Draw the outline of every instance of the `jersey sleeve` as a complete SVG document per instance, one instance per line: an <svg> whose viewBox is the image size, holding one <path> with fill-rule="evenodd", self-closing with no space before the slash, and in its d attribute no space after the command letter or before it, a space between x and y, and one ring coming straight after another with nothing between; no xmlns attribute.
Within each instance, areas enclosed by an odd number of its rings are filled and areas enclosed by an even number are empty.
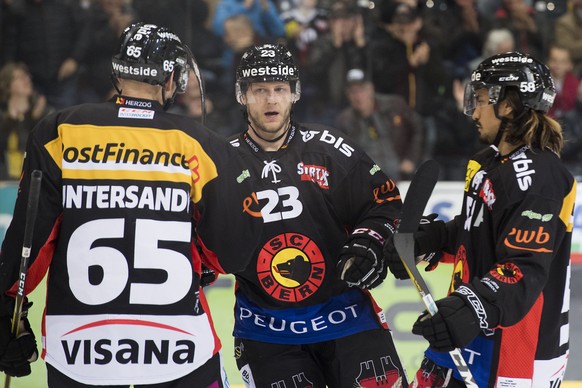
<svg viewBox="0 0 582 388"><path fill-rule="evenodd" d="M333 197L341 219L350 234L354 229L363 228L370 229L380 234L384 238L394 232L395 221L399 216L402 204L400 193L396 183L385 174L372 160L369 156L363 153L358 161L353 164L333 193Z"/></svg>
<svg viewBox="0 0 582 388"><path fill-rule="evenodd" d="M5 236L0 254L0 292L15 293L22 251L28 201L31 179L31 173L35 170L40 170L43 174L41 183L37 217L35 219L25 292L27 294L34 290L44 277L52 257L52 247L51 242L58 233L59 217L62 212L60 185L60 170L47 151L46 144L56 141L55 122L57 116L51 115L41 121L32 132L27 141L26 156L20 181L12 219Z"/></svg>
<svg viewBox="0 0 582 388"><path fill-rule="evenodd" d="M559 265L556 261L569 260L569 245L562 242L572 229L572 219L576 189L575 181L568 194L560 201L533 194L526 195L523 200L506 209L501 215L500 228L496 237L497 244L496 249L497 263L480 279L475 279L472 284L485 299L496 306L501 313L500 326L510 326L520 321L530 310L539 297L547 283L549 274L553 266Z"/></svg>

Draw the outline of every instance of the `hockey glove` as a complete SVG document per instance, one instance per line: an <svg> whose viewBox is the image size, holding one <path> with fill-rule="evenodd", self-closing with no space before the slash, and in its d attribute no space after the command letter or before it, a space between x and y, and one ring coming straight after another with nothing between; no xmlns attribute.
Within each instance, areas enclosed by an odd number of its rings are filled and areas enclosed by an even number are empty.
<svg viewBox="0 0 582 388"><path fill-rule="evenodd" d="M216 281L217 277L215 271L207 267L206 265L202 264L202 270L201 274L200 285L201 287L205 287L210 285Z"/></svg>
<svg viewBox="0 0 582 388"><path fill-rule="evenodd" d="M414 233L415 249L415 255L423 260L428 262L429 264L425 270L429 271L435 268L443 254L440 251L446 240L446 224L442 221L436 221L437 214L434 213L422 218L419 227L418 231ZM408 279L409 275L394 245L392 234L386 241L383 250L384 258L390 270L397 279Z"/></svg>
<svg viewBox="0 0 582 388"><path fill-rule="evenodd" d="M30 363L34 361L38 358L37 343L26 316L28 309L33 303L24 303L21 317L19 335L15 338L12 333L12 320L14 301L7 297L2 297L0 304L0 370L10 376L19 377L29 375L31 371Z"/></svg>
<svg viewBox="0 0 582 388"><path fill-rule="evenodd" d="M371 289L381 284L387 274L387 268L382 257L382 245L384 241L383 237L375 231L364 228L360 228L355 230L346 242L340 252L339 261L337 267L340 279L344 280L351 286L357 286L363 289Z"/></svg>
<svg viewBox="0 0 582 388"><path fill-rule="evenodd" d="M447 352L457 348L464 348L484 329L492 328L498 325L499 313L496 307L484 301L467 286L461 286L454 293L435 302L439 310L432 318L426 310L413 325L412 333L423 336L434 350L441 352Z"/></svg>

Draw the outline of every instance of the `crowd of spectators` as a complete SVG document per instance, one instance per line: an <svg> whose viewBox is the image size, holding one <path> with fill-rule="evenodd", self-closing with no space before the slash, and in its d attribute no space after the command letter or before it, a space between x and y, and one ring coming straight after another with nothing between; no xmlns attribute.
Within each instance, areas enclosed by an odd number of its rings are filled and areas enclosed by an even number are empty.
<svg viewBox="0 0 582 388"><path fill-rule="evenodd" d="M463 180L465 160L479 148L475 126L462 112L463 86L472 69L484 58L499 52L518 50L532 55L547 63L555 80L558 93L551 115L562 123L567 141L563 158L577 176L582 176L582 25L582 0L202 0L1 0L0 22L0 179L13 179L18 152L22 153L27 133L43 114L74 104L110 99L114 92L110 78L110 59L122 30L131 23L139 20L169 27L186 41L202 71L206 100L206 125L226 137L246 128L234 94L235 69L242 53L251 45L272 42L285 43L295 56L302 82L301 98L294 108L294 120L335 126L357 141L397 180L408 179L422 159L437 159L443 168L441 180ZM177 112L202 118L201 101L197 80L193 77L188 93L181 95L172 109Z"/></svg>

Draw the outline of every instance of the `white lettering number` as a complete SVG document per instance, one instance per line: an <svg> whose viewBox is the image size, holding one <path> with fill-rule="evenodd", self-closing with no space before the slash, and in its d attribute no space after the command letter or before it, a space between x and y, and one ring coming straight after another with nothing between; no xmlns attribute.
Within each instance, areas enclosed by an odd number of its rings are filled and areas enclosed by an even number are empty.
<svg viewBox="0 0 582 388"><path fill-rule="evenodd" d="M159 241L176 241L188 243L191 238L190 224L183 222L164 222L160 226L160 221L148 220L136 220L136 235L141 243L135 245L134 267L146 269L150 268L163 270L167 275L166 281L160 284L146 283L130 284L130 304L146 304L163 305L170 304L180 301L188 292L192 284L193 272L192 266L185 256L178 252L168 249L159 247Z"/></svg>
<svg viewBox="0 0 582 388"><path fill-rule="evenodd" d="M164 71L168 72L172 72L174 68L174 61L166 60L163 63L163 67Z"/></svg>
<svg viewBox="0 0 582 388"><path fill-rule="evenodd" d="M90 221L80 226L71 236L67 250L69 283L72 292L80 302L90 305L105 304L120 296L126 287L129 279L128 259L118 250L112 247L97 245L98 240L124 238L125 219L107 219ZM169 248L160 248L159 241L178 242L190 242L191 223L183 222L169 222L149 220L137 220L135 234L134 267L141 269L158 269L166 272L166 280L162 283L141 284L130 284L129 302L135 304L154 304L158 305L174 303L184 298L191 287L193 272L190 262L186 256ZM101 268L99 279L90 278L90 268Z"/></svg>
<svg viewBox="0 0 582 388"><path fill-rule="evenodd" d="M292 186L279 188L277 191L273 190L265 190L256 193L258 200L267 199L267 202L261 210L262 217L265 223L294 218L300 215L303 209L303 206L299 199L299 192L297 188ZM280 198L283 211L279 212L273 211L278 206Z"/></svg>
<svg viewBox="0 0 582 388"><path fill-rule="evenodd" d="M127 55L130 56L137 58L139 58L141 55L141 47L132 46L128 46L126 52Z"/></svg>
<svg viewBox="0 0 582 388"><path fill-rule="evenodd" d="M260 56L263 57L275 57L275 51L273 50L261 50L261 52Z"/></svg>
<svg viewBox="0 0 582 388"><path fill-rule="evenodd" d="M534 92L536 88L535 89L535 84L534 82L530 82L524 81L520 83L520 91L523 92Z"/></svg>
<svg viewBox="0 0 582 388"><path fill-rule="evenodd" d="M67 252L69 283L72 292L80 302L90 305L97 305L107 303L119 296L125 288L129 273L127 261L121 252L111 247L101 246L92 247L97 239L114 238L124 238L124 219L108 219L106 220L95 220L81 225L71 236ZM102 281L93 285L89 279L89 271L91 267L100 267L102 271Z"/></svg>

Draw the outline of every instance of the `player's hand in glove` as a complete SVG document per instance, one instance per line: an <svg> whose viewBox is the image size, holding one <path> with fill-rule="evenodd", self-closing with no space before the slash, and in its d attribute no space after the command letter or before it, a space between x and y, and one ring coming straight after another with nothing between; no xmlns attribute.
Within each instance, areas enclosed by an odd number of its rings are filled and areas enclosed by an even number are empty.
<svg viewBox="0 0 582 388"><path fill-rule="evenodd" d="M497 308L478 297L471 288L462 285L454 293L435 302L439 310L433 317L426 310L414 324L412 330L413 334L422 335L434 350L442 352L447 352L457 348L464 348L479 334L482 329L492 328L498 325L499 315Z"/></svg>
<svg viewBox="0 0 582 388"><path fill-rule="evenodd" d="M434 213L422 218L419 227L418 231L414 233L415 249L415 255L425 261L430 262L425 270L429 271L435 268L442 256L441 249L446 240L446 224L440 220L436 221L437 215ZM383 252L384 258L390 270L397 279L408 279L409 275L404 266L394 245L393 234L387 238L383 248Z"/></svg>
<svg viewBox="0 0 582 388"><path fill-rule="evenodd" d="M26 316L28 309L33 303L25 303L23 306L23 311L20 323L19 335L16 338L12 333L12 320L14 301L7 297L3 296L0 301L0 370L10 376L19 377L29 375L31 371L30 363L34 361L38 358L37 343Z"/></svg>
<svg viewBox="0 0 582 388"><path fill-rule="evenodd" d="M210 285L216 281L217 277L216 272L213 270L209 268L204 264L202 264L202 269L201 274L200 285L201 287L205 287Z"/></svg>
<svg viewBox="0 0 582 388"><path fill-rule="evenodd" d="M356 230L348 239L340 251L337 267L340 279L344 280L351 286L357 286L364 289L371 289L381 284L387 274L387 269L382 256L382 248L384 240L381 235L369 229L362 228Z"/></svg>

